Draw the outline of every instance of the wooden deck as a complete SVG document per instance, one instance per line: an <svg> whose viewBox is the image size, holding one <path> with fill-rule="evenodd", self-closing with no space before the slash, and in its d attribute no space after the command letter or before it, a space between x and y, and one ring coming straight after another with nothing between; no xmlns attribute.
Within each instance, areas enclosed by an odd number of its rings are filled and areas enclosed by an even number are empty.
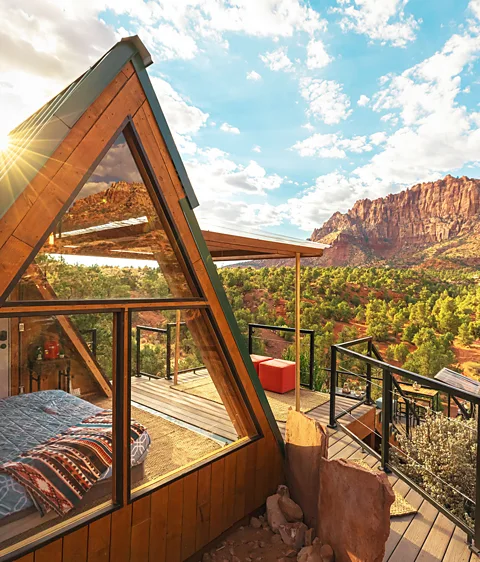
<svg viewBox="0 0 480 562"><path fill-rule="evenodd" d="M419 511L413 515L392 518L390 535L386 547L384 562L475 562L479 559L468 548L465 534L431 504L396 476L392 475L389 478L394 489L403 495ZM225 409L222 405L194 396L172 390L170 381L162 380L150 380L143 378L132 378L132 400L163 413L170 417L227 439L236 440L236 434ZM340 424L337 430L330 430L329 458L363 459L372 467L379 463L376 458L368 454L353 440L345 433ZM329 418L329 402L309 411L308 415L327 425ZM370 407L362 406L341 420L347 424L368 412ZM336 402L337 414L352 405L351 400L339 396ZM187 382L208 373L201 372L182 375L182 382ZM280 432L284 435L286 423L278 422Z"/></svg>

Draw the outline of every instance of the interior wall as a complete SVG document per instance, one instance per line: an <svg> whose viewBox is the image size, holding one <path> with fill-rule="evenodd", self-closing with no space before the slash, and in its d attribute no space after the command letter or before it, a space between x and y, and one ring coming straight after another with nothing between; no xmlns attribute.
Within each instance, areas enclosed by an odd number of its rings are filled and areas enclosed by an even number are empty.
<svg viewBox="0 0 480 562"><path fill-rule="evenodd" d="M78 388L83 396L96 395L100 390L91 372L80 357L77 351L58 323L51 317L28 317L12 319L10 334L11 357L10 380L10 395L18 395L22 386L24 392L30 392L28 360L35 356L37 347L43 347L43 342L53 336L59 336L66 356L71 360L71 389ZM43 374L41 382L41 390L58 389L58 370L53 364L43 368ZM26 284L20 288L24 294L23 298L27 299L38 300L38 292L34 286ZM32 381L32 392L37 391L37 383ZM19 323L23 324L24 332L19 332Z"/></svg>

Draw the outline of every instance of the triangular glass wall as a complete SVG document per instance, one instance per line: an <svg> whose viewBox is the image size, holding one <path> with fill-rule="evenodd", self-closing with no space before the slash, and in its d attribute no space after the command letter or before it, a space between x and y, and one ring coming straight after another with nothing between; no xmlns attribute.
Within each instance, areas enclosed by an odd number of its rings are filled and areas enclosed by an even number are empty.
<svg viewBox="0 0 480 562"><path fill-rule="evenodd" d="M178 238L168 220L158 196L152 198L150 190L154 189L152 185L146 186L123 132L108 150L99 164L83 186L66 212L62 216L9 298L12 301L23 300L57 299L64 300L104 299L187 298L199 295L183 258Z"/></svg>

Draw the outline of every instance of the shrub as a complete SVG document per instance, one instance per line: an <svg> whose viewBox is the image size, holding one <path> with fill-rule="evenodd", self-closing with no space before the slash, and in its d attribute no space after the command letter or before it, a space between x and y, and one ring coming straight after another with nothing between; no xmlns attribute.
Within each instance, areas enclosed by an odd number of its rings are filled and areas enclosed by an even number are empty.
<svg viewBox="0 0 480 562"><path fill-rule="evenodd" d="M438 502L443 505L452 513L473 526L474 506L462 494L474 500L476 491L476 467L477 433L475 420L465 420L459 417L455 419L431 412L420 426L414 428L410 438L402 435L396 436L402 453L392 451L392 462Z"/></svg>

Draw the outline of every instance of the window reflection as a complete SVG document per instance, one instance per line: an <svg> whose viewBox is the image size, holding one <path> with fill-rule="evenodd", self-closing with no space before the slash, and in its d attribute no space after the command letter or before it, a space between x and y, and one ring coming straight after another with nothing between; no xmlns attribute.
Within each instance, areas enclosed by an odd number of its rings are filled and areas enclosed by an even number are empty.
<svg viewBox="0 0 480 562"><path fill-rule="evenodd" d="M50 235L11 296L9 300L72 299L153 298L187 298L196 294L188 275L174 236L158 203L154 203L137 167L125 137L121 134L102 160Z"/></svg>

